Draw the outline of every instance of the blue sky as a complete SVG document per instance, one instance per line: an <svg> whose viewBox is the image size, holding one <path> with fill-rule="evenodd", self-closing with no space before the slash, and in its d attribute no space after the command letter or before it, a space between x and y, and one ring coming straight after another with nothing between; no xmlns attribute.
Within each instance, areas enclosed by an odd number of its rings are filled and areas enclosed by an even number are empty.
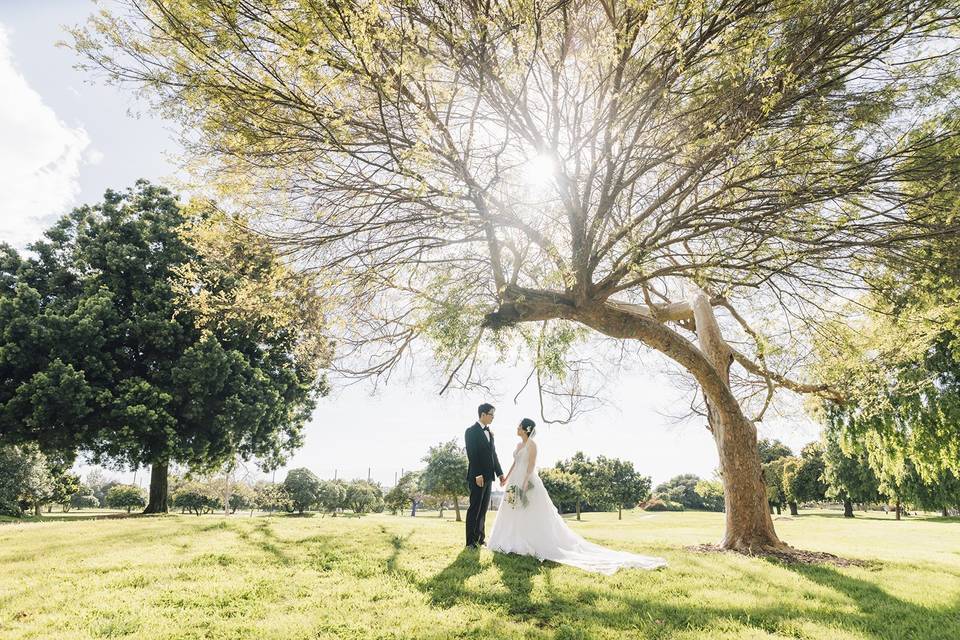
<svg viewBox="0 0 960 640"><path fill-rule="evenodd" d="M72 68L77 59L71 50L54 46L65 37L62 27L82 22L97 6L82 0L0 1L0 168L5 184L0 193L0 239L21 247L39 237L43 228L78 204L98 201L106 188L124 189L142 176L158 183L176 175L180 154L172 132L174 125L153 117L128 89L107 86ZM306 444L292 459L287 467L308 466L322 477L365 478L370 467L373 479L392 485L396 473L421 466L420 460L429 446L453 438L462 440L463 430L475 420L477 404L488 400L499 406L493 428L503 460L510 456L516 423L526 415L540 422L535 396L527 391L514 406L513 399L527 372L507 365L494 370L499 380L488 397L455 391L440 398L438 376L429 363L421 362L372 394L370 385L336 386L330 396L321 400L306 433ZM663 414L681 414L688 402L660 371L663 361L655 357L645 359L647 369L625 375L603 392L609 406L582 416L569 425L542 426L539 437L543 466L582 450L590 456L603 455L631 460L638 469L658 482L688 471L709 477L718 463L714 443L700 418L677 424ZM816 437L816 428L797 411L760 426L760 437L777 437L796 449ZM131 478L133 473L115 473L118 477Z"/></svg>

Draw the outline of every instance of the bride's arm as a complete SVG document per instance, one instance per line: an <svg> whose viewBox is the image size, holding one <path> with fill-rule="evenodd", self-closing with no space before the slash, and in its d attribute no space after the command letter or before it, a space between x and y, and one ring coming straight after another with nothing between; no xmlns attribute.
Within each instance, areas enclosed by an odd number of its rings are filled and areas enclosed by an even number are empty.
<svg viewBox="0 0 960 640"><path fill-rule="evenodd" d="M501 486L504 486L507 482L514 469L516 463L515 464L515 461L513 465L511 465L510 469L504 477L504 479L501 483Z"/></svg>
<svg viewBox="0 0 960 640"><path fill-rule="evenodd" d="M530 481L535 468L537 448L534 442L528 442L529 456L527 467L527 472L524 484L525 486Z"/></svg>
<svg viewBox="0 0 960 640"><path fill-rule="evenodd" d="M501 486L505 485L509 479L516 465L516 458L514 461L510 468L510 469L504 477L503 481L501 482ZM518 444L517 448L516 448L514 454L522 446Z"/></svg>

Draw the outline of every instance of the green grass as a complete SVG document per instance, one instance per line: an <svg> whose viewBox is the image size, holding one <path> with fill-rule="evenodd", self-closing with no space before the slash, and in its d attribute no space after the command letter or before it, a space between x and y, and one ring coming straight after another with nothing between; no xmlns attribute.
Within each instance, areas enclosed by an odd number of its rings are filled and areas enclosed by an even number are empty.
<svg viewBox="0 0 960 640"><path fill-rule="evenodd" d="M176 516L101 520L56 520L0 526L0 639L170 638L189 639L528 638L532 639L639 638L703 639L820 638L960 639L960 523L955 519L910 519L898 522L880 513L847 521L833 513L810 514L775 522L782 537L795 546L873 561L864 567L794 566L731 554L695 554L682 547L719 539L723 527L721 513L625 513L622 523L612 514L588 514L571 525L588 538L614 547L668 558L671 566L661 571L626 570L609 577L521 557L462 550L462 525L446 518L378 515L361 518Z"/></svg>

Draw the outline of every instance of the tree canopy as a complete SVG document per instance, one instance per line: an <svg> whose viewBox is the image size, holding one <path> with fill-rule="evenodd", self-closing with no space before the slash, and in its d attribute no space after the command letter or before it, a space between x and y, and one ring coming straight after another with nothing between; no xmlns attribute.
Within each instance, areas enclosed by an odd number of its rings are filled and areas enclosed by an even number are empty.
<svg viewBox="0 0 960 640"><path fill-rule="evenodd" d="M727 503L725 547L749 551L782 546L767 512L754 421L763 417L776 387L829 394L827 385L792 378L795 334L780 327L826 314L836 286L858 285L854 262L870 263L893 251L901 255L925 235L956 233L956 221L938 216L937 187L958 158L925 153L955 135L956 50L937 48L957 22L953 0L730 3L686 0L652 5L625 0L590 3L469 2L462 0L288 3L251 0L243 9L219 2L126 1L127 14L101 12L73 33L75 46L91 67L142 89L162 113L183 123L184 141L197 158L201 178L252 211L276 215L259 226L306 263L336 274L344 322L342 371L362 376L388 373L419 336L432 340L452 382L471 385L483 369L469 365L485 345L502 348L525 334L543 398L567 398L566 419L590 393L576 392L593 362L568 355L585 334L640 342L678 363L699 386L700 408L717 443Z"/></svg>

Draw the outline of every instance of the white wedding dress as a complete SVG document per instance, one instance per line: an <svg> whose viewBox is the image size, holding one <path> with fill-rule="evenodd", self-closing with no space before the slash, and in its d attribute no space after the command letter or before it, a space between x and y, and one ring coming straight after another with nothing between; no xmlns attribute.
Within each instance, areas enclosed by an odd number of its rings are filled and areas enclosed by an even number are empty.
<svg viewBox="0 0 960 640"><path fill-rule="evenodd" d="M586 540L570 529L555 507L534 467L530 479L533 485L527 492L528 502L526 506L509 504L505 495L498 510L492 530L486 545L491 551L534 556L542 561L549 560L577 567L585 570L609 575L621 568L632 567L646 569L654 569L668 565L665 559L609 549ZM514 466L506 488L519 485L526 476L529 463L529 448L524 444L514 454Z"/></svg>

